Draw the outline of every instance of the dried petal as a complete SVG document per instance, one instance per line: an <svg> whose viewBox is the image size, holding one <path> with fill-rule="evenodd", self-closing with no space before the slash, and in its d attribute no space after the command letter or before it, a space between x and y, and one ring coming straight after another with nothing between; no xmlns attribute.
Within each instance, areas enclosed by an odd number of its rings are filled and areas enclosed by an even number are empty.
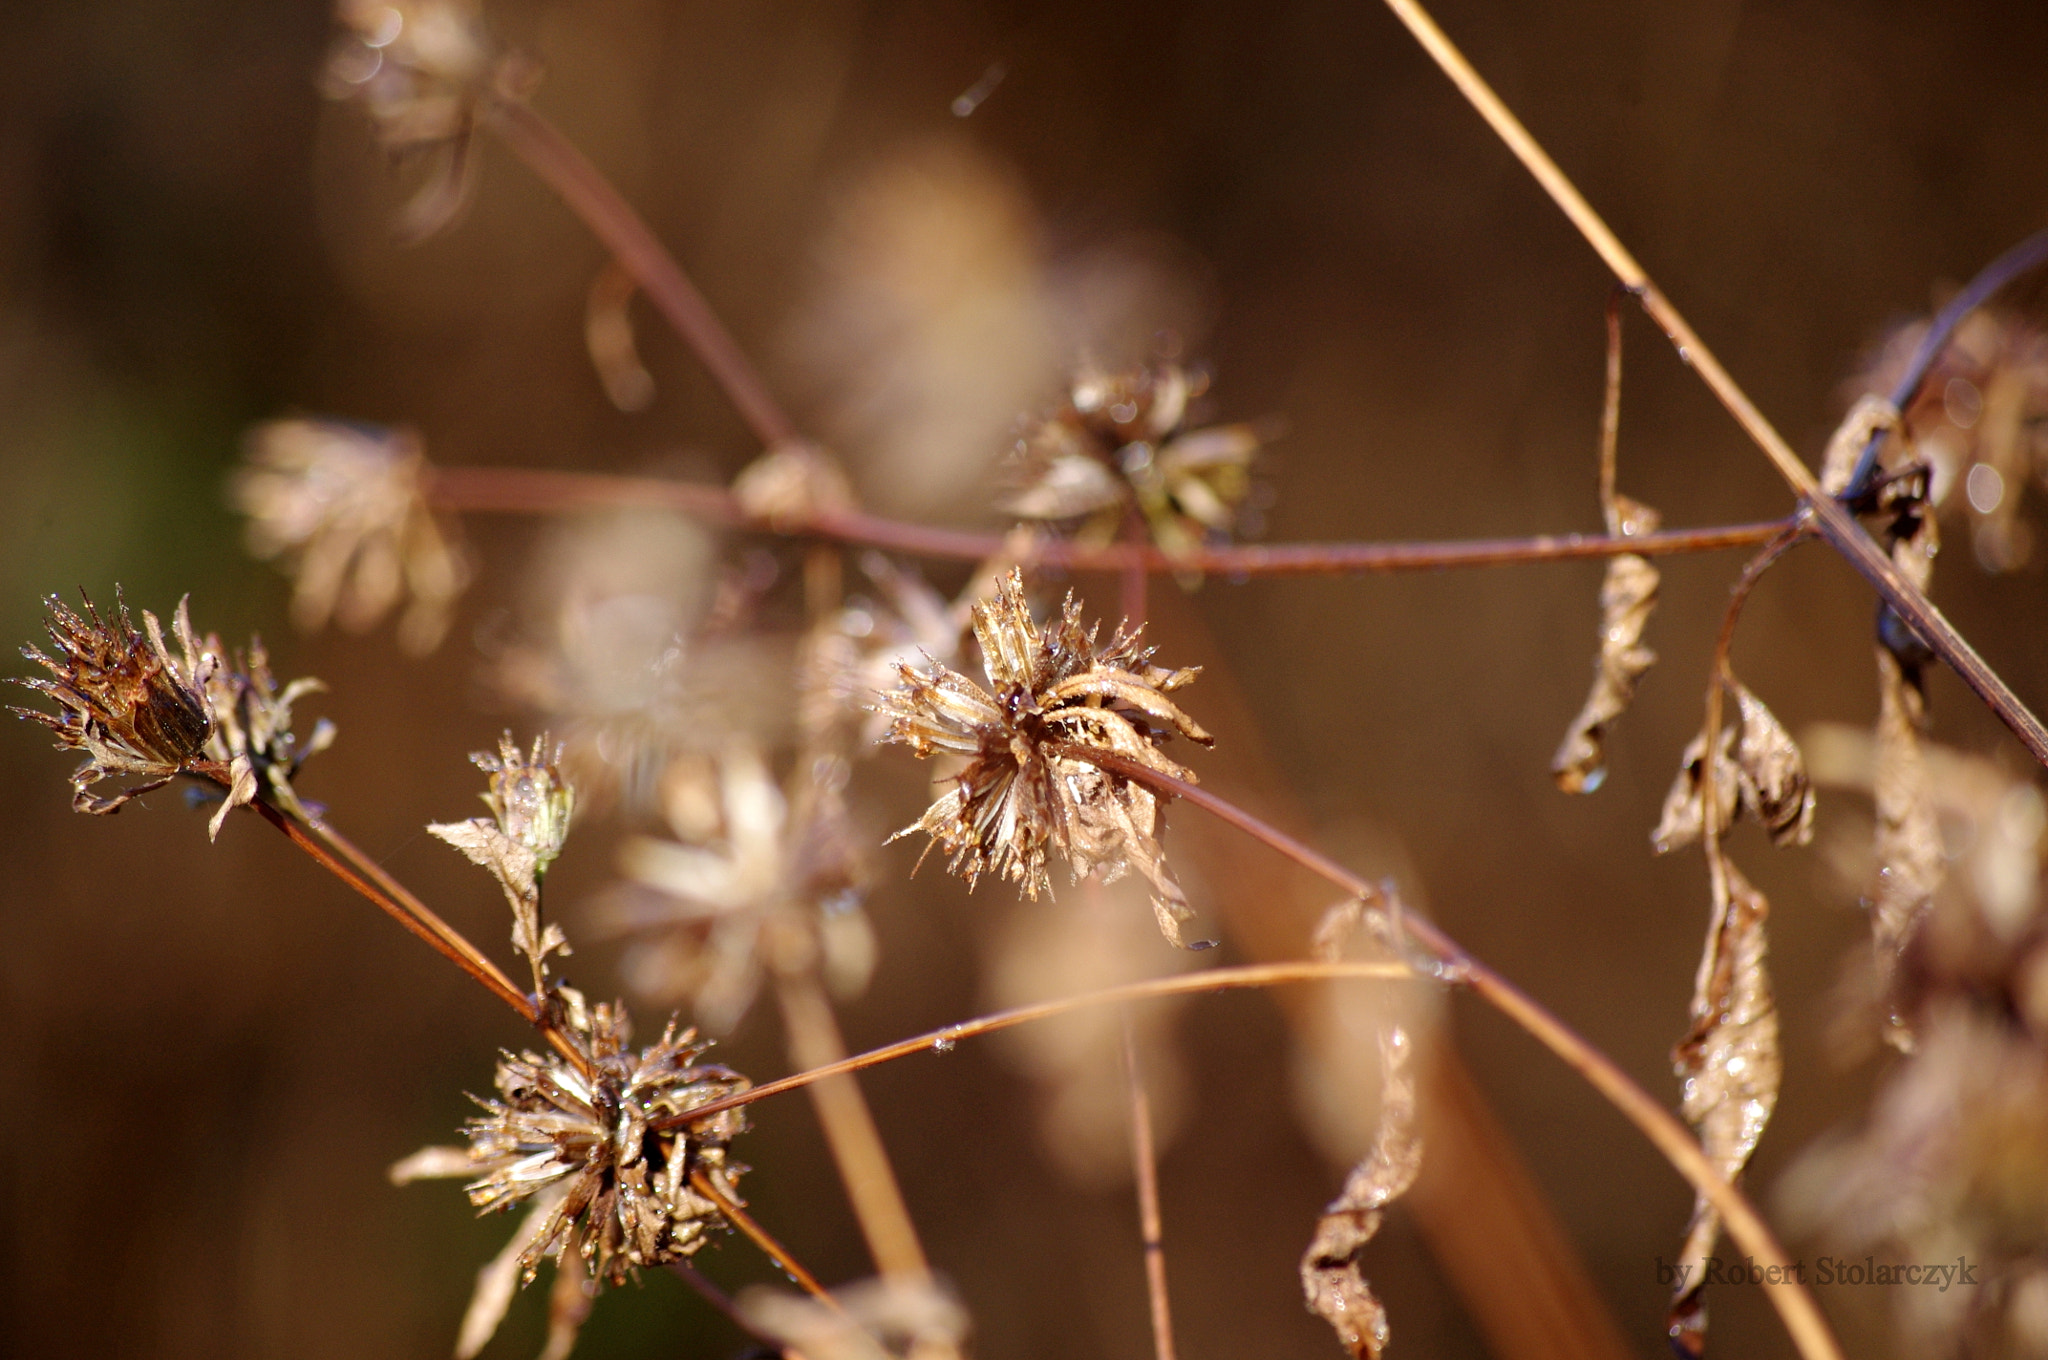
<svg viewBox="0 0 2048 1360"><path fill-rule="evenodd" d="M1339 1197L1328 1206L1301 1261L1300 1272L1308 1309L1329 1323L1352 1360L1378 1360L1390 1339L1386 1312L1361 1273L1360 1254L1380 1228L1385 1206L1407 1191L1421 1168L1422 1142L1415 1130L1415 1081L1408 1067L1413 1043L1404 1028L1392 1027L1381 1038L1382 1080L1380 1124L1373 1148L1350 1174Z"/></svg>
<svg viewBox="0 0 2048 1360"><path fill-rule="evenodd" d="M1692 1002L1692 1028L1674 1052L1674 1064L1683 1082L1682 1111L1717 1171L1732 1182L1744 1168L1774 1110L1782 1075L1777 1015L1765 963L1768 902L1717 849L1709 849L1716 859L1714 911ZM1703 1349L1706 1318L1702 1292L1707 1261L1720 1231L1720 1214L1700 1195L1678 1260L1679 1274L1670 1316L1671 1342L1683 1354L1698 1356Z"/></svg>
<svg viewBox="0 0 2048 1360"><path fill-rule="evenodd" d="M1610 559L1601 589L1601 645L1595 661L1595 678L1591 692L1552 761L1552 775L1565 793L1590 793L1600 786L1606 775L1605 731L1629 707L1639 677L1656 661L1656 653L1639 642L1657 597L1660 575L1647 559L1629 553Z"/></svg>

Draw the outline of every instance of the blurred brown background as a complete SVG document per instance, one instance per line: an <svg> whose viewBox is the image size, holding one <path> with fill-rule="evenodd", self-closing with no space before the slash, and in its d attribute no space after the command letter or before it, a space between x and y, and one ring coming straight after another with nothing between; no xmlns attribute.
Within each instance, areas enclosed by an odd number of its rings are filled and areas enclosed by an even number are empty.
<svg viewBox="0 0 2048 1360"><path fill-rule="evenodd" d="M808 424L846 448L874 502L971 523L973 481L1092 301L1155 274L1158 315L1216 367L1219 413L1286 421L1266 463L1268 540L1462 537L1592 529L1604 272L1385 11L1371 4L712 4L565 0L492 6L497 29L546 64L539 103L637 202ZM282 675L320 674L342 738L300 785L399 876L494 948L504 931L496 891L419 828L476 811L466 753L531 720L486 683L478 649L518 619L536 527L511 520L472 525L485 575L439 653L407 659L388 636L291 635L282 576L247 559L221 490L247 423L294 410L415 425L439 461L730 474L750 455L745 433L674 341L640 319L659 399L635 417L610 408L582 350L582 300L602 253L520 165L488 145L476 209L452 234L402 250L385 227L404 194L358 116L316 92L331 30L321 4L84 0L14 13L0 127L0 637L36 636L39 595L80 587L165 612L188 590L200 628L267 636ZM30 725L4 725L0 882L1 1339L15 1355L445 1355L476 1269L505 1237L447 1186L387 1187L389 1162L453 1131L516 1024L250 818L207 847L200 818L167 793L106 822L68 812L62 757ZM1817 454L1861 347L2042 221L2048 15L2039 5L1454 3L1437 14L1798 448ZM1440 922L1665 1095L1707 903L1698 857L1650 858L1646 833L1697 713L1704 662L1735 558L1674 560L1649 640L1661 653L1595 798L1557 795L1546 765L1589 675L1596 565L1326 581L1212 582L1176 610L1210 629L1264 743L1331 851L1402 878ZM1149 1344L1129 1191L1074 1187L1033 1139L1033 1095L989 1044L878 1071L867 1085L934 1257L973 1309L979 1356L1141 1356ZM1301 1308L1294 1261L1342 1172L1316 1155L1293 1114L1284 1028L1268 1001L1235 995L1184 1012L1189 1119L1162 1168L1183 1355L1332 1357L1335 1343ZM1639 1352L1662 1351L1657 1256L1674 1250L1691 1197L1627 1127L1524 1038L1460 1001L1459 1041ZM1822 1039L1834 977L1863 922L1812 852L1772 853L1748 830L1733 848L1776 905L1775 964L1786 1025L1786 1092L1751 1173L1760 1195L1807 1140L1860 1109L1871 1076L1832 1065ZM1766 517L1788 504L1772 473L1646 325L1631 319L1621 483L1679 526ZM895 845L874 900L883 964L843 1023L860 1046L975 1014L985 941L1012 909L989 884L975 898ZM1748 612L1737 664L1789 726L1873 714L1867 592L1815 547L1778 571ZM782 1101L743 1147L755 1211L828 1280L867 1271L806 1104ZM1958 550L1943 559L1935 596L2023 696L2048 701L2043 565L1988 579ZM732 1356L746 1343L667 1276L600 1301L580 1354ZM1400 1211L1367 1261L1405 1355L1482 1353L1456 1299ZM933 355L984 354L1001 376L905 367L899 391L857 364L892 317ZM1757 1291L1714 1300L1718 1354L1790 1353ZM593 827L550 880L565 919L611 875L610 827ZM887 757L866 777L862 815L878 836L912 816L920 774ZM1946 676L1933 687L1941 738L1983 752L2004 739ZM771 1013L756 1013L724 1052L759 1077L784 1070ZM1883 1299L1825 1295L1852 1349L1885 1345ZM1038 308L1014 335L950 311L972 290ZM537 1348L541 1302L525 1298L489 1355ZM770 1273L737 1241L700 1259L729 1284ZM893 464L919 411L957 432ZM1006 76L970 118L949 107L998 62ZM610 987L609 953L593 944L575 970L589 991ZM860 407L868 381L892 393L898 423Z"/></svg>

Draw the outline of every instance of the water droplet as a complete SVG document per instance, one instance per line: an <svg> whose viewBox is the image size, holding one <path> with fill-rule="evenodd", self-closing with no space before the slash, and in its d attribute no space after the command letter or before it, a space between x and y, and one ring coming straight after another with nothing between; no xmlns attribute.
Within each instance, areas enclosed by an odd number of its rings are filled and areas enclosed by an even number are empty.
<svg viewBox="0 0 2048 1360"><path fill-rule="evenodd" d="M932 1048L933 1052L946 1053L953 1051L956 1045L956 1040L950 1036L941 1036L933 1041Z"/></svg>
<svg viewBox="0 0 2048 1360"><path fill-rule="evenodd" d="M1689 347L1681 345L1677 349L1677 355L1682 362L1688 366L1692 366L1693 360Z"/></svg>

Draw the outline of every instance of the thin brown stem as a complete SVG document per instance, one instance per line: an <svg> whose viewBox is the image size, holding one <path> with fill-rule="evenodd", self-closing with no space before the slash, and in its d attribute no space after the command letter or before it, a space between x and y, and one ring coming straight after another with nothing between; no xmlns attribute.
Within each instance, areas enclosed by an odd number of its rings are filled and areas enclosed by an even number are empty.
<svg viewBox="0 0 2048 1360"><path fill-rule="evenodd" d="M1120 1010L1123 1065L1131 1120L1131 1141L1155 1360L1175 1360L1176 1356L1165 1259L1155 1140L1149 1101L1129 1007Z"/></svg>
<svg viewBox="0 0 2048 1360"><path fill-rule="evenodd" d="M1598 461L1599 495L1603 516L1609 535L1620 536L1624 531L1624 520L1616 500L1619 426L1623 351L1622 301L1628 290L1623 285L1617 285L1611 292L1605 310L1606 344L1606 363Z"/></svg>
<svg viewBox="0 0 2048 1360"><path fill-rule="evenodd" d="M1305 961L1213 969L1138 982L1017 1007L936 1029L831 1063L760 1084L746 1091L650 1122L650 1129L661 1131L681 1127L730 1109L810 1085L839 1074L855 1072L922 1052L950 1052L958 1041L1089 1008L1183 994L1262 988L1291 983L1340 979L1402 980L1415 978L1415 971L1403 964Z"/></svg>
<svg viewBox="0 0 2048 1360"><path fill-rule="evenodd" d="M1446 974L1463 983L1558 1056L1622 1113L1695 1189L1720 1211L1730 1236L1761 1265L1785 1282L1770 1287L1772 1301L1805 1360L1841 1360L1841 1351L1811 1295L1795 1279L1790 1258L1753 1205L1721 1175L1683 1124L1605 1055L1511 983L1464 952L1452 939L1427 920L1404 916L1400 928L1443 962ZM1087 761L1169 796L1183 798L1244 831L1354 895L1373 901L1380 896L1375 886L1316 851L1209 791L1101 749L1069 743L1050 743L1047 753Z"/></svg>
<svg viewBox="0 0 2048 1360"><path fill-rule="evenodd" d="M796 427L773 399L765 382L702 295L637 212L581 151L535 110L520 101L498 100L489 105L483 123L548 184L610 251L694 352L762 443L771 446L796 439Z"/></svg>
<svg viewBox="0 0 2048 1360"><path fill-rule="evenodd" d="M856 1079L850 1073L818 1082L809 1089L819 1121L878 1273L884 1278L927 1284L931 1277L927 1261L882 1140ZM824 1066L847 1057L844 1042L816 976L779 977L777 989L791 1061L801 1069Z"/></svg>
<svg viewBox="0 0 2048 1360"><path fill-rule="evenodd" d="M1677 348L1680 358L1694 369L1802 499L1801 513L1813 516L1822 535L2022 742L2037 761L2048 766L2048 731L1914 584L1905 579L1841 504L1822 493L1812 473L1756 407L1596 212L1416 0L1385 1L1493 130L1524 165Z"/></svg>
<svg viewBox="0 0 2048 1360"><path fill-rule="evenodd" d="M1771 460L1794 491L1802 495L1817 489L1813 474L1744 393L1589 203L1416 0L1385 0L1389 6L1500 139L1521 162L1624 285L1637 294L1643 307L1677 348L1680 358L1690 365Z"/></svg>
<svg viewBox="0 0 2048 1360"><path fill-rule="evenodd" d="M743 1233L799 1286L841 1317L845 1316L842 1306L792 1254L775 1239L735 1201L723 1193L702 1169L691 1171L689 1179L692 1188L716 1205L721 1213Z"/></svg>
<svg viewBox="0 0 2048 1360"><path fill-rule="evenodd" d="M735 1326L785 1357L789 1352L781 1344L757 1329L745 1318L732 1298L722 1287L698 1270L686 1259L675 1259L666 1263L667 1268Z"/></svg>
<svg viewBox="0 0 2048 1360"><path fill-rule="evenodd" d="M1656 556L1721 550L1762 544L1786 527L1788 520L1686 529L1626 537L1595 534L1566 534L1466 541L1243 545L1170 554L1150 544L1118 543L1094 546L1040 539L1019 551L1004 536L912 524L851 511L780 519L772 526L750 520L724 488L666 479L536 469L473 467L432 469L427 482L426 497L435 508L460 513L560 514L601 507L654 505L719 525L785 536L819 538L931 558L977 562L1011 551L1020 563L1122 573L1136 563L1147 573L1203 572L1231 577L1384 573L1605 558L1627 553Z"/></svg>

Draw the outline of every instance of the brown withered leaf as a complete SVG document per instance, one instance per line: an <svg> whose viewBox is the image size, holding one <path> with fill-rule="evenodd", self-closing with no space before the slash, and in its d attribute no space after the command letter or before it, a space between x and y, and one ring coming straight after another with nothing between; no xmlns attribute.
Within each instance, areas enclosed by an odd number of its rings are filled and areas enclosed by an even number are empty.
<svg viewBox="0 0 2048 1360"><path fill-rule="evenodd" d="M1677 774L1664 802L1659 824L1652 834L1653 850L1661 855L1697 842L1702 834L1702 810L1701 785L1706 780L1705 733L1699 734L1686 748ZM1736 735L1733 726L1724 726L1718 737L1712 780L1716 804L1716 826L1725 828L1732 823L1738 806L1738 774L1730 755Z"/></svg>
<svg viewBox="0 0 2048 1360"><path fill-rule="evenodd" d="M1771 711L1744 686L1731 680L1729 687L1737 701L1740 723L1735 755L1741 808L1760 820L1775 845L1802 845L1811 841L1815 799L1800 748Z"/></svg>
<svg viewBox="0 0 2048 1360"><path fill-rule="evenodd" d="M1768 902L1718 850L1709 850L1717 858L1714 909L1691 1008L1692 1028L1674 1052L1674 1064L1683 1081L1681 1111L1698 1135L1706 1155L1720 1173L1732 1182L1744 1168L1773 1112L1782 1078L1777 1015L1766 966ZM1702 1291L1706 1263L1721 1229L1720 1215L1702 1195L1697 1202L1678 1261L1679 1273L1669 1319L1671 1345L1682 1355L1698 1356L1704 1351L1706 1312Z"/></svg>
<svg viewBox="0 0 2048 1360"><path fill-rule="evenodd" d="M1878 869L1870 905L1873 945L1880 979L1889 990L1899 957L1931 907L1945 875L1945 851L1922 746L1926 720L1924 694L1885 647L1876 648L1880 682L1880 709L1875 730L1876 759L1872 789L1875 808L1875 847ZM1886 1037L1901 1049L1911 1049L1911 1033L1902 1017L1894 1016Z"/></svg>
<svg viewBox="0 0 2048 1360"><path fill-rule="evenodd" d="M1640 644L1642 633L1655 604L1661 575L1646 558L1626 553L1609 561L1601 591L1601 638L1592 689L1553 759L1552 774L1560 789L1567 793L1592 793L1603 783L1606 773L1605 732L1631 703L1637 681L1656 662L1656 652Z"/></svg>
<svg viewBox="0 0 2048 1360"><path fill-rule="evenodd" d="M1299 1268L1308 1309L1329 1323L1352 1360L1379 1360L1390 1336L1386 1312L1362 1274L1359 1257L1382 1223L1385 1206L1407 1191L1420 1169L1423 1147L1415 1128L1416 1096L1414 1077L1407 1067L1414 1041L1398 1026L1388 1029L1381 1040L1382 1078L1380 1124L1373 1148L1351 1172L1339 1197L1326 1208Z"/></svg>
<svg viewBox="0 0 2048 1360"><path fill-rule="evenodd" d="M1739 682L1729 678L1723 685L1736 700L1735 713L1725 713L1714 764L1716 827L1723 832L1744 813L1756 819L1779 846L1804 844L1811 840L1815 800L1803 757L1796 742L1765 704ZM1688 744L1651 841L1659 855L1697 842L1703 833L1701 785L1705 777L1705 732Z"/></svg>

